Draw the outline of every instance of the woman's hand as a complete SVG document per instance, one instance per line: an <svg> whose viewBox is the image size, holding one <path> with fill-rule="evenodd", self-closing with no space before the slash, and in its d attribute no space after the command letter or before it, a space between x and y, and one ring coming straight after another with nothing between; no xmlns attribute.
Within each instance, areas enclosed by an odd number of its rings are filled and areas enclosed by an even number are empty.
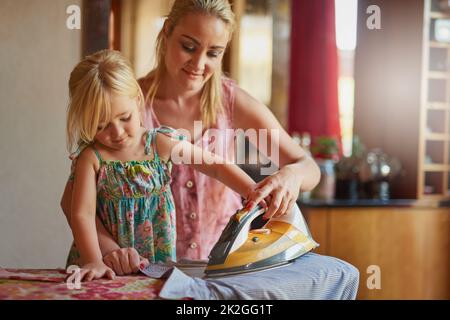
<svg viewBox="0 0 450 320"><path fill-rule="evenodd" d="M99 279L105 277L111 280L115 279L115 274L113 270L100 261L96 262L94 262L83 265L80 272L81 281L91 281L95 279Z"/></svg>
<svg viewBox="0 0 450 320"><path fill-rule="evenodd" d="M126 275L138 272L141 265L145 267L149 265L148 259L141 257L135 248L130 247L126 248L120 248L112 251L107 254L103 257L103 262L115 272L118 276Z"/></svg>
<svg viewBox="0 0 450 320"><path fill-rule="evenodd" d="M268 204L268 209L262 218L269 219L273 217L278 217L287 213L292 209L298 198L302 181L291 169L289 166L285 166L275 173L256 184L253 190L249 195L247 199L249 206L247 206L251 209L259 203L263 202L262 204L264 207L264 201Z"/></svg>

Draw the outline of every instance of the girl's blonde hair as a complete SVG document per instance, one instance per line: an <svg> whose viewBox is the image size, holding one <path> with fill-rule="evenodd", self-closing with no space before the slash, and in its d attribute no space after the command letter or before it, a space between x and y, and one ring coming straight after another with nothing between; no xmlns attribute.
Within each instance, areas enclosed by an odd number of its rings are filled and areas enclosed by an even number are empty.
<svg viewBox="0 0 450 320"><path fill-rule="evenodd" d="M166 41L165 37L171 34L181 18L191 13L199 13L214 16L222 20L228 27L230 34L230 40L235 24L234 14L228 0L175 0L168 16L165 22L165 27L159 33L156 42L156 67L147 76L147 78L152 78L152 82L148 90L145 100L152 104L157 93L163 75L166 71L164 58L165 54ZM223 112L222 95L222 71L219 67L206 83L203 89L200 102L200 108L203 124L207 127L216 124L217 114ZM166 27L167 35L164 34Z"/></svg>
<svg viewBox="0 0 450 320"><path fill-rule="evenodd" d="M111 112L111 95L115 94L132 98L138 98L141 115L144 101L142 92L138 83L135 77L130 63L120 52L111 50L102 50L86 57L76 65L70 75L69 84L69 103L67 117L67 141L69 152L73 151L75 145L79 146L93 142L100 121L106 121L110 118Z"/></svg>

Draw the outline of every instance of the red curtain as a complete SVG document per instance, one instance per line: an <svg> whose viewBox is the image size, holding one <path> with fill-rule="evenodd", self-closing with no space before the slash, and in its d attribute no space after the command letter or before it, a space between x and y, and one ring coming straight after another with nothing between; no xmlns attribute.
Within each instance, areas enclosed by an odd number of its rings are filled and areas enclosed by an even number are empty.
<svg viewBox="0 0 450 320"><path fill-rule="evenodd" d="M335 15L334 0L292 0L292 19L291 40L290 73L289 107L288 128L290 133L296 132L300 133L309 132L313 138L319 136L326 136L335 137L340 145L340 131L338 97L338 61L335 31Z"/></svg>

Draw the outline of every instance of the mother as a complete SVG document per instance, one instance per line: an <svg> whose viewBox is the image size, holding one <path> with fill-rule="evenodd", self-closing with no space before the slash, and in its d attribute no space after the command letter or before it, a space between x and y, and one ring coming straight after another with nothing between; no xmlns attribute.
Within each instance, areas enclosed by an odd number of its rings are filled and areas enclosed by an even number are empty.
<svg viewBox="0 0 450 320"><path fill-rule="evenodd" d="M294 205L300 191L309 191L319 182L320 174L318 166L289 136L266 106L256 100L222 74L222 59L234 27L234 16L228 0L176 0L157 38L157 65L147 76L140 80L141 87L146 97L146 128L163 125L186 130L192 141L229 159L233 156L233 140L226 135L234 128L255 129L258 136L261 129L267 129L270 142L272 128L279 133L279 158L271 158L281 169L261 181L250 196L256 203L265 198L269 206L266 216L277 216L284 213ZM177 210L177 258L205 259L231 215L242 205L240 197L220 183L183 165L176 165L173 169L172 188ZM97 222L99 239L105 262L120 275L136 272L139 265L139 256L133 248L119 248L101 224ZM202 121L202 133L211 128L215 129L214 140L208 139L207 134L195 136L194 121ZM71 186L68 182L61 204L66 216L70 210Z"/></svg>

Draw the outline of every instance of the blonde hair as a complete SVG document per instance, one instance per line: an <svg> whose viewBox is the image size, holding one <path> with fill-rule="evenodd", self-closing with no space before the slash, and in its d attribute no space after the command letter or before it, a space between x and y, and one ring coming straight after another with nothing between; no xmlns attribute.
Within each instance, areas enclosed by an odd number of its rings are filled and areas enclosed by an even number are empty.
<svg viewBox="0 0 450 320"><path fill-rule="evenodd" d="M144 101L142 92L138 83L135 77L130 63L120 52L111 50L102 50L86 57L76 65L70 75L69 84L69 102L67 116L67 141L69 152L73 151L75 145L79 146L93 142L100 121L105 121L110 118L111 112L111 95L115 94L132 98L139 97L140 105L137 107L142 111Z"/></svg>
<svg viewBox="0 0 450 320"><path fill-rule="evenodd" d="M214 16L222 20L228 27L230 34L230 39L235 26L234 14L228 0L175 0L175 1L165 22L165 27L167 24L167 36L169 36L181 19L188 14L193 13L199 13ZM200 104L200 108L202 120L206 128L216 123L217 114L223 112L222 95L222 71L219 67L213 74L210 79L206 82L201 95ZM165 71L165 48L166 44L164 31L164 27L159 33L156 42L156 67L148 74L146 78L153 78L145 99L152 104L157 93L163 75Z"/></svg>

